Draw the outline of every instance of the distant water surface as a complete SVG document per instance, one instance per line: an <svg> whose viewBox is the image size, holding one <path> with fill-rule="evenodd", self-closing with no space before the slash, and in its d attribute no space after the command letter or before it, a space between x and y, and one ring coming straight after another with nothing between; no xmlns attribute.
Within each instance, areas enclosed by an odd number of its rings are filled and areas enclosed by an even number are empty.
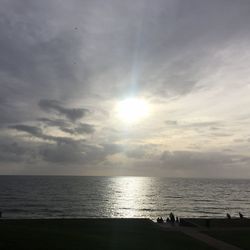
<svg viewBox="0 0 250 250"><path fill-rule="evenodd" d="M123 217L134 217L138 218L143 217L154 219L159 216L166 217L172 210L177 216L184 217L224 217L227 212L236 216L240 210L246 216L250 216L250 181L246 180L178 179L162 178L140 177L94 177L50 176L0 176L0 209L3 213L3 218L86 218Z"/></svg>

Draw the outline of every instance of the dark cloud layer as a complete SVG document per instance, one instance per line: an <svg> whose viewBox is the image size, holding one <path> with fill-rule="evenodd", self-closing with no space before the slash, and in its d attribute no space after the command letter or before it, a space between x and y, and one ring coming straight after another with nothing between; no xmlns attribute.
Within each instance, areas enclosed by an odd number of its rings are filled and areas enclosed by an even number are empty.
<svg viewBox="0 0 250 250"><path fill-rule="evenodd" d="M92 145L88 144L85 140L78 140L65 137L57 137L44 134L41 129L33 126L23 125L16 125L9 127L18 131L27 133L30 136L37 138L42 139L42 142L26 142L25 145L21 145L21 143L13 142L15 143L5 143L0 145L1 151L0 160L3 162L20 162L29 163L27 162L37 160L44 161L49 163L59 164L63 163L64 165L73 164L80 164L83 166L105 160L108 155L112 155L121 152L121 148L120 145L114 144ZM19 137L15 140L21 140ZM54 143L48 143L48 141L52 142ZM36 150L32 147L35 146Z"/></svg>
<svg viewBox="0 0 250 250"><path fill-rule="evenodd" d="M66 116L69 119L73 121L75 121L83 117L90 112L89 111L88 109L75 109L77 108L72 109L66 108L61 105L59 101L55 100L40 100L39 103L40 108L41 108L45 111L51 112L52 111L56 111L58 114Z"/></svg>
<svg viewBox="0 0 250 250"><path fill-rule="evenodd" d="M54 145L47 145L40 148L40 154L45 161L56 164L80 164L83 166L89 166L92 164L96 164L105 160L107 156L112 155L120 151L119 149L119 145L112 145L112 150L110 147L99 145L95 146L86 144L83 142L80 141L72 143L66 143Z"/></svg>
<svg viewBox="0 0 250 250"><path fill-rule="evenodd" d="M14 126L10 126L9 128L16 129L16 130L26 132L37 137L41 137L42 135L42 130L39 128L33 126L25 125L12 125Z"/></svg>
<svg viewBox="0 0 250 250"><path fill-rule="evenodd" d="M95 126L91 124L83 123L77 123L61 119L42 118L38 118L40 119L36 119L44 126L49 127L56 127L62 131L73 135L82 134L93 134L95 131Z"/></svg>
<svg viewBox="0 0 250 250"><path fill-rule="evenodd" d="M36 138L37 138L50 141L58 142L59 143L64 142L68 142L75 141L70 138L66 137L59 137L48 135L44 133L43 132L40 128L34 126L24 125L12 125L14 126L9 126L10 129L14 129L18 131L25 132L30 135Z"/></svg>

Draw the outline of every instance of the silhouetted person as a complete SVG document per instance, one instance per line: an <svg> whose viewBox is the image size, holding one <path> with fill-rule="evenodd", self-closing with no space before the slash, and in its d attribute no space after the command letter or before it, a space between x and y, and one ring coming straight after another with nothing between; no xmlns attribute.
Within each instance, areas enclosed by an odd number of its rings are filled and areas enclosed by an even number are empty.
<svg viewBox="0 0 250 250"><path fill-rule="evenodd" d="M169 216L168 218L167 216L166 223L169 223L170 221Z"/></svg>
<svg viewBox="0 0 250 250"><path fill-rule="evenodd" d="M227 219L231 219L231 215L228 213L226 214L227 218Z"/></svg>
<svg viewBox="0 0 250 250"><path fill-rule="evenodd" d="M171 223L174 223L175 221L175 217L173 213L171 212L169 215Z"/></svg>
<svg viewBox="0 0 250 250"><path fill-rule="evenodd" d="M164 222L162 217L158 218L160 217L157 218L157 223L163 223Z"/></svg>
<svg viewBox="0 0 250 250"><path fill-rule="evenodd" d="M240 219L243 219L243 215L240 211L239 214Z"/></svg>

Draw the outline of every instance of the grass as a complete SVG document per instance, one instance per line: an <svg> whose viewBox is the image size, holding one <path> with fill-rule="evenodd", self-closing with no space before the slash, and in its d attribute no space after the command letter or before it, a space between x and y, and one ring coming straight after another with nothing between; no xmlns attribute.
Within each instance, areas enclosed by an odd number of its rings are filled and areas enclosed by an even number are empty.
<svg viewBox="0 0 250 250"><path fill-rule="evenodd" d="M138 250L143 249L167 249L172 250L187 249L208 250L212 248L179 232L169 232L163 231L148 220L136 219L51 219L47 220L4 220L0 221L0 250L24 249L26 250L33 249L41 250L44 249L51 249L55 250L72 249L76 250L81 249L97 250L106 249L134 249Z"/></svg>
<svg viewBox="0 0 250 250"><path fill-rule="evenodd" d="M250 229L227 229L223 230L216 229L203 232L215 238L223 241L228 243L239 247L246 250L250 250Z"/></svg>

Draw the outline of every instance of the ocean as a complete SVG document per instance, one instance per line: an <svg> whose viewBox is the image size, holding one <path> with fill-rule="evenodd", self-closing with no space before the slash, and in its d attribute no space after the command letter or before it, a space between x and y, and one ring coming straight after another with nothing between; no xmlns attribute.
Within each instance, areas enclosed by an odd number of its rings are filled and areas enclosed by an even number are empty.
<svg viewBox="0 0 250 250"><path fill-rule="evenodd" d="M0 208L3 218L117 218L146 218L155 219L161 216L165 218L171 212L180 217L225 217L226 213L230 213L233 216L237 216L240 210L247 218L250 214L250 180L208 179L157 178L151 177L94 177L50 176L0 176Z"/></svg>

